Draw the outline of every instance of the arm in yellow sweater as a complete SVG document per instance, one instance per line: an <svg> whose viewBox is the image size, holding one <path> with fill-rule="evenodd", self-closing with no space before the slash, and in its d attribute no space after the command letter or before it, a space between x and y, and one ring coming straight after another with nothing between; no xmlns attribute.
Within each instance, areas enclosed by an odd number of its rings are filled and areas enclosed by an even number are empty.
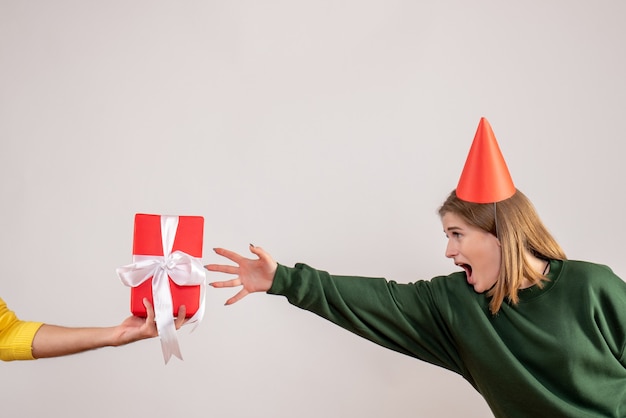
<svg viewBox="0 0 626 418"><path fill-rule="evenodd" d="M62 356L108 346L120 346L140 340L157 336L158 332L154 320L154 311L149 301L143 300L148 313L146 319L133 316L128 318L119 325L111 327L66 327L44 324L40 322L20 321L13 312L8 309L5 302L0 298L0 360L9 361ZM185 309L183 305L175 322L177 330L185 322Z"/></svg>
<svg viewBox="0 0 626 418"><path fill-rule="evenodd" d="M34 322L20 321L13 312L9 310L5 302L0 297L0 359L4 361L33 359L32 350L32 342L36 333L43 324L39 322Z"/></svg>

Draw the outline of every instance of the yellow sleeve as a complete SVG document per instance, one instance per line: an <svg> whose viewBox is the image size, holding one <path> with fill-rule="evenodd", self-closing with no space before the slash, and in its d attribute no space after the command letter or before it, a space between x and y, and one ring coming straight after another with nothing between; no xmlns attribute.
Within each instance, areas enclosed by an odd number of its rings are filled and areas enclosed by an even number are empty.
<svg viewBox="0 0 626 418"><path fill-rule="evenodd" d="M32 342L36 333L43 324L40 322L20 321L16 316L7 306L5 302L0 297L0 360L6 361L19 360L30 360L34 359L32 352Z"/></svg>

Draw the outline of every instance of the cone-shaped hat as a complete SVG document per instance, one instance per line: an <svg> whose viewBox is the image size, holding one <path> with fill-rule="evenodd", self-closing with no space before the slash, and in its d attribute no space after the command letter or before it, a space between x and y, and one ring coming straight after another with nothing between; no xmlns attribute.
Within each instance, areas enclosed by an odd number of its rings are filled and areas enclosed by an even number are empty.
<svg viewBox="0 0 626 418"><path fill-rule="evenodd" d="M489 122L483 117L480 121L471 147L456 190L457 197L462 200L475 203L495 203L506 199L512 196L516 190L508 169Z"/></svg>

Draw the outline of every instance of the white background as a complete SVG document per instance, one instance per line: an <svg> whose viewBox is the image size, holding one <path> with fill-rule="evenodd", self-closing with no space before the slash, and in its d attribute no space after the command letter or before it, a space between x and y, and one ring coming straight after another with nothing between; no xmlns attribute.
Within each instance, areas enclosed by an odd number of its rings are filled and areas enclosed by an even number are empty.
<svg viewBox="0 0 626 418"><path fill-rule="evenodd" d="M131 261L133 216L136 212L206 216L204 263L221 261L210 249L219 245L246 254L248 242L264 247L283 265L302 261L335 274L382 276L405 283L456 270L444 256L445 240L436 211L458 179L481 115L490 120L517 186L527 194L570 258L606 263L626 278L623 156L626 95L625 24L626 3L622 1L411 1L407 0L223 1L54 1L0 0L0 250L2 262L1 296L21 318L75 326L116 325L128 315L129 291L115 275L115 268ZM195 332L179 331L184 362L174 359L164 367L158 339L63 358L0 364L0 410L3 417L166 417L490 417L483 400L460 376L381 348L289 305L283 297L255 294L228 308L222 304L235 291L208 289L206 319ZM225 277L209 273L211 282Z"/></svg>

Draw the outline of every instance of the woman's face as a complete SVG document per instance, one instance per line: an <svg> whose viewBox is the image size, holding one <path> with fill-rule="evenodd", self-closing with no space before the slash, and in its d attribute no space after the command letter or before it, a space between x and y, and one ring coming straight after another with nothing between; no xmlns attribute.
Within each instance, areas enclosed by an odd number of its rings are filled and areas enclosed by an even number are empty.
<svg viewBox="0 0 626 418"><path fill-rule="evenodd" d="M469 225L459 216L451 212L446 212L442 218L443 228L447 238L446 257L453 259L455 264L461 267L466 271L467 281L477 293L482 293L492 288L498 279L501 260L501 250L499 241L495 236L474 226Z"/></svg>

